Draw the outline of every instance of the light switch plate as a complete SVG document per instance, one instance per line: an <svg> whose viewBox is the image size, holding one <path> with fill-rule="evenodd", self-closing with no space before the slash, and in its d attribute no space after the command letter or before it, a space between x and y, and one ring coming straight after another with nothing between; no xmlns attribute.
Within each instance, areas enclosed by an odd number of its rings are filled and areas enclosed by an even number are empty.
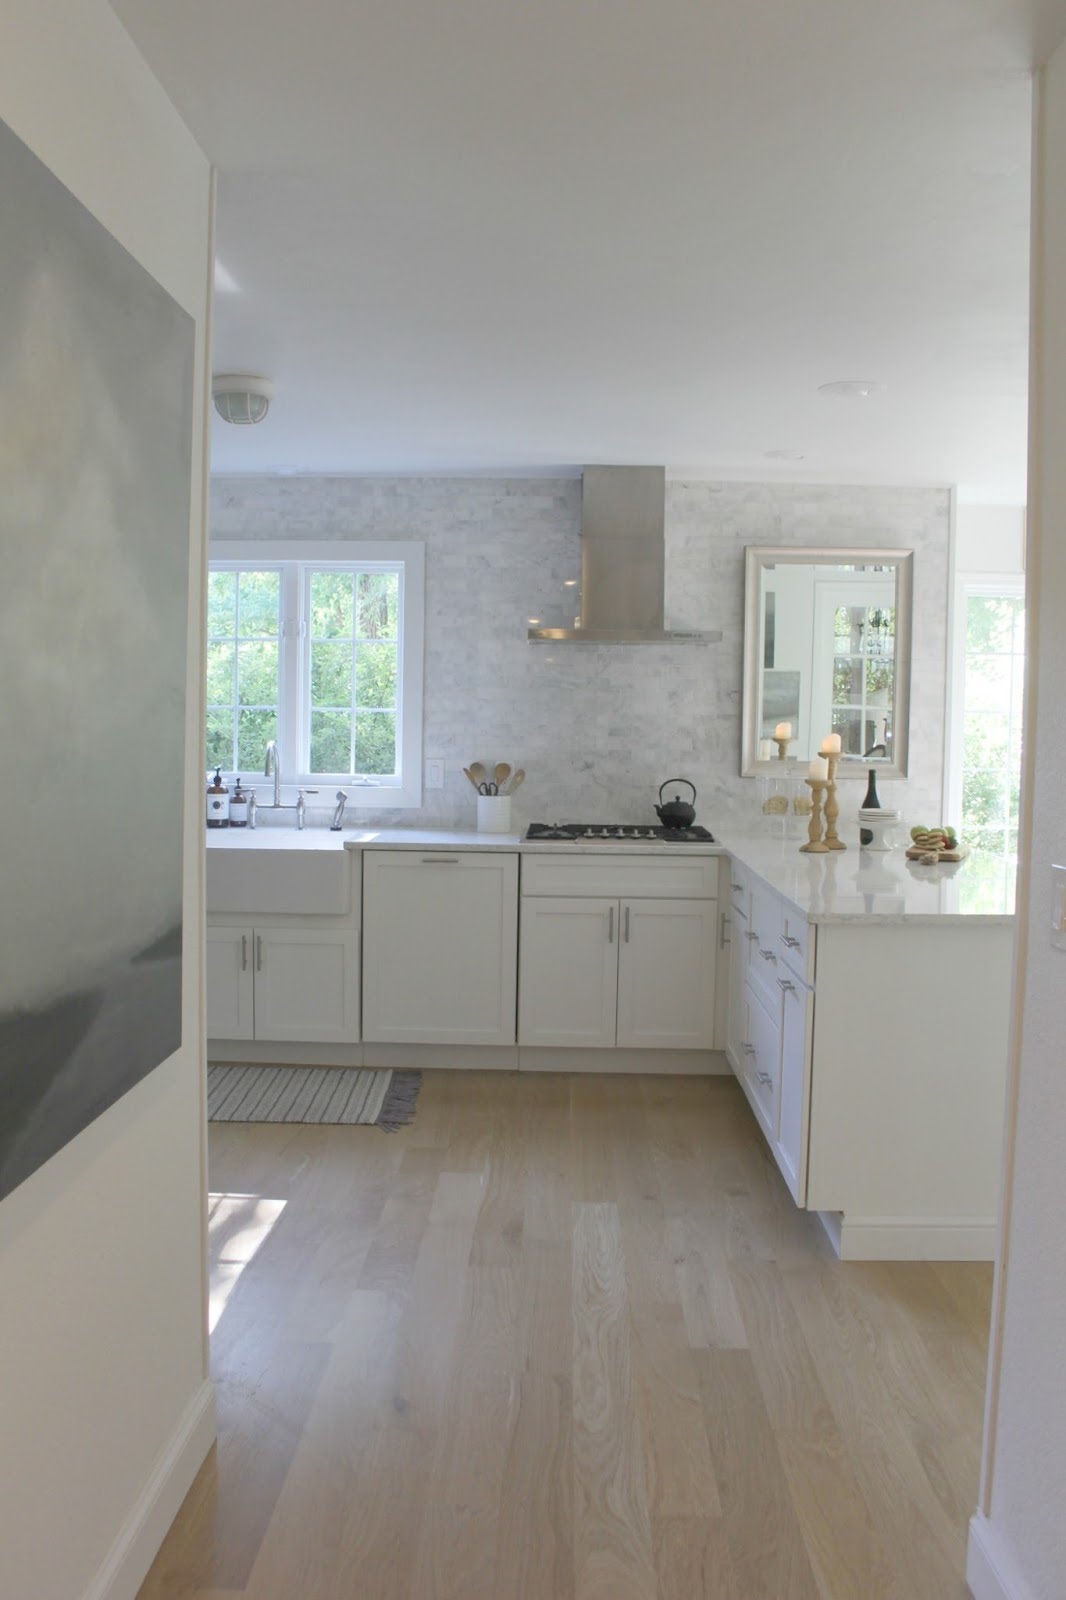
<svg viewBox="0 0 1066 1600"><path fill-rule="evenodd" d="M1054 947L1066 951L1066 865L1054 864L1051 869L1052 879L1051 928L1051 941Z"/></svg>
<svg viewBox="0 0 1066 1600"><path fill-rule="evenodd" d="M444 774L445 764L443 759L434 758L425 760L424 767L424 781L426 790L441 790L444 786Z"/></svg>

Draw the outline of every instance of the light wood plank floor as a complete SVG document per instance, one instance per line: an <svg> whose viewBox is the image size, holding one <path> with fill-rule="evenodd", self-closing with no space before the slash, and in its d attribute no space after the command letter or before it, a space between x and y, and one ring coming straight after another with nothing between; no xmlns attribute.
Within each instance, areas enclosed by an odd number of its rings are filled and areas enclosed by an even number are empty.
<svg viewBox="0 0 1066 1600"><path fill-rule="evenodd" d="M374 1129L212 1126L214 1356L220 1435L141 1591L141 1600L815 1600L961 1600L967 1518L976 1501L991 1269L972 1265L839 1265L815 1220L794 1209L735 1082L729 1080L427 1073L415 1124L392 1137Z"/></svg>

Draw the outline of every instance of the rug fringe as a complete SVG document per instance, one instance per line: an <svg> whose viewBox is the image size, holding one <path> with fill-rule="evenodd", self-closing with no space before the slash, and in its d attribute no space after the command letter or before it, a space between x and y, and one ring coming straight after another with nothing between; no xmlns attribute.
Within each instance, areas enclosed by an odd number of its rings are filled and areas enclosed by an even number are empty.
<svg viewBox="0 0 1066 1600"><path fill-rule="evenodd" d="M395 1071L375 1125L385 1131L394 1132L411 1123L414 1117L418 1097L422 1082L422 1072L417 1071Z"/></svg>

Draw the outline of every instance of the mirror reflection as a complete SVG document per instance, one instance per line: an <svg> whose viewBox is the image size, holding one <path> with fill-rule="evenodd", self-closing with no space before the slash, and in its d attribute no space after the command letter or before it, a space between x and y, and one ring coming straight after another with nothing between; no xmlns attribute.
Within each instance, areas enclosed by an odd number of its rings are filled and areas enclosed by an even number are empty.
<svg viewBox="0 0 1066 1600"><path fill-rule="evenodd" d="M745 697L743 772L764 770L784 746L789 759L805 761L819 753L827 734L840 736L841 776L846 776L846 758L856 761L855 774L874 764L893 774L905 774L907 697L906 668L909 653L910 551L781 550L757 546L748 550Z"/></svg>

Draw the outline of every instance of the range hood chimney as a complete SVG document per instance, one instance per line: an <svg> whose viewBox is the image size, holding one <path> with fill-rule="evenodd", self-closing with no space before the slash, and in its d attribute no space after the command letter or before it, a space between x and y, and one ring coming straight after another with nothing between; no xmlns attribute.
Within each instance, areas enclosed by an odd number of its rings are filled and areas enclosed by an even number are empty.
<svg viewBox="0 0 1066 1600"><path fill-rule="evenodd" d="M529 641L590 643L709 643L721 640L721 632L668 630L664 626L665 520L665 468L653 466L587 466L582 475L582 605L579 626L566 628L530 627Z"/></svg>

